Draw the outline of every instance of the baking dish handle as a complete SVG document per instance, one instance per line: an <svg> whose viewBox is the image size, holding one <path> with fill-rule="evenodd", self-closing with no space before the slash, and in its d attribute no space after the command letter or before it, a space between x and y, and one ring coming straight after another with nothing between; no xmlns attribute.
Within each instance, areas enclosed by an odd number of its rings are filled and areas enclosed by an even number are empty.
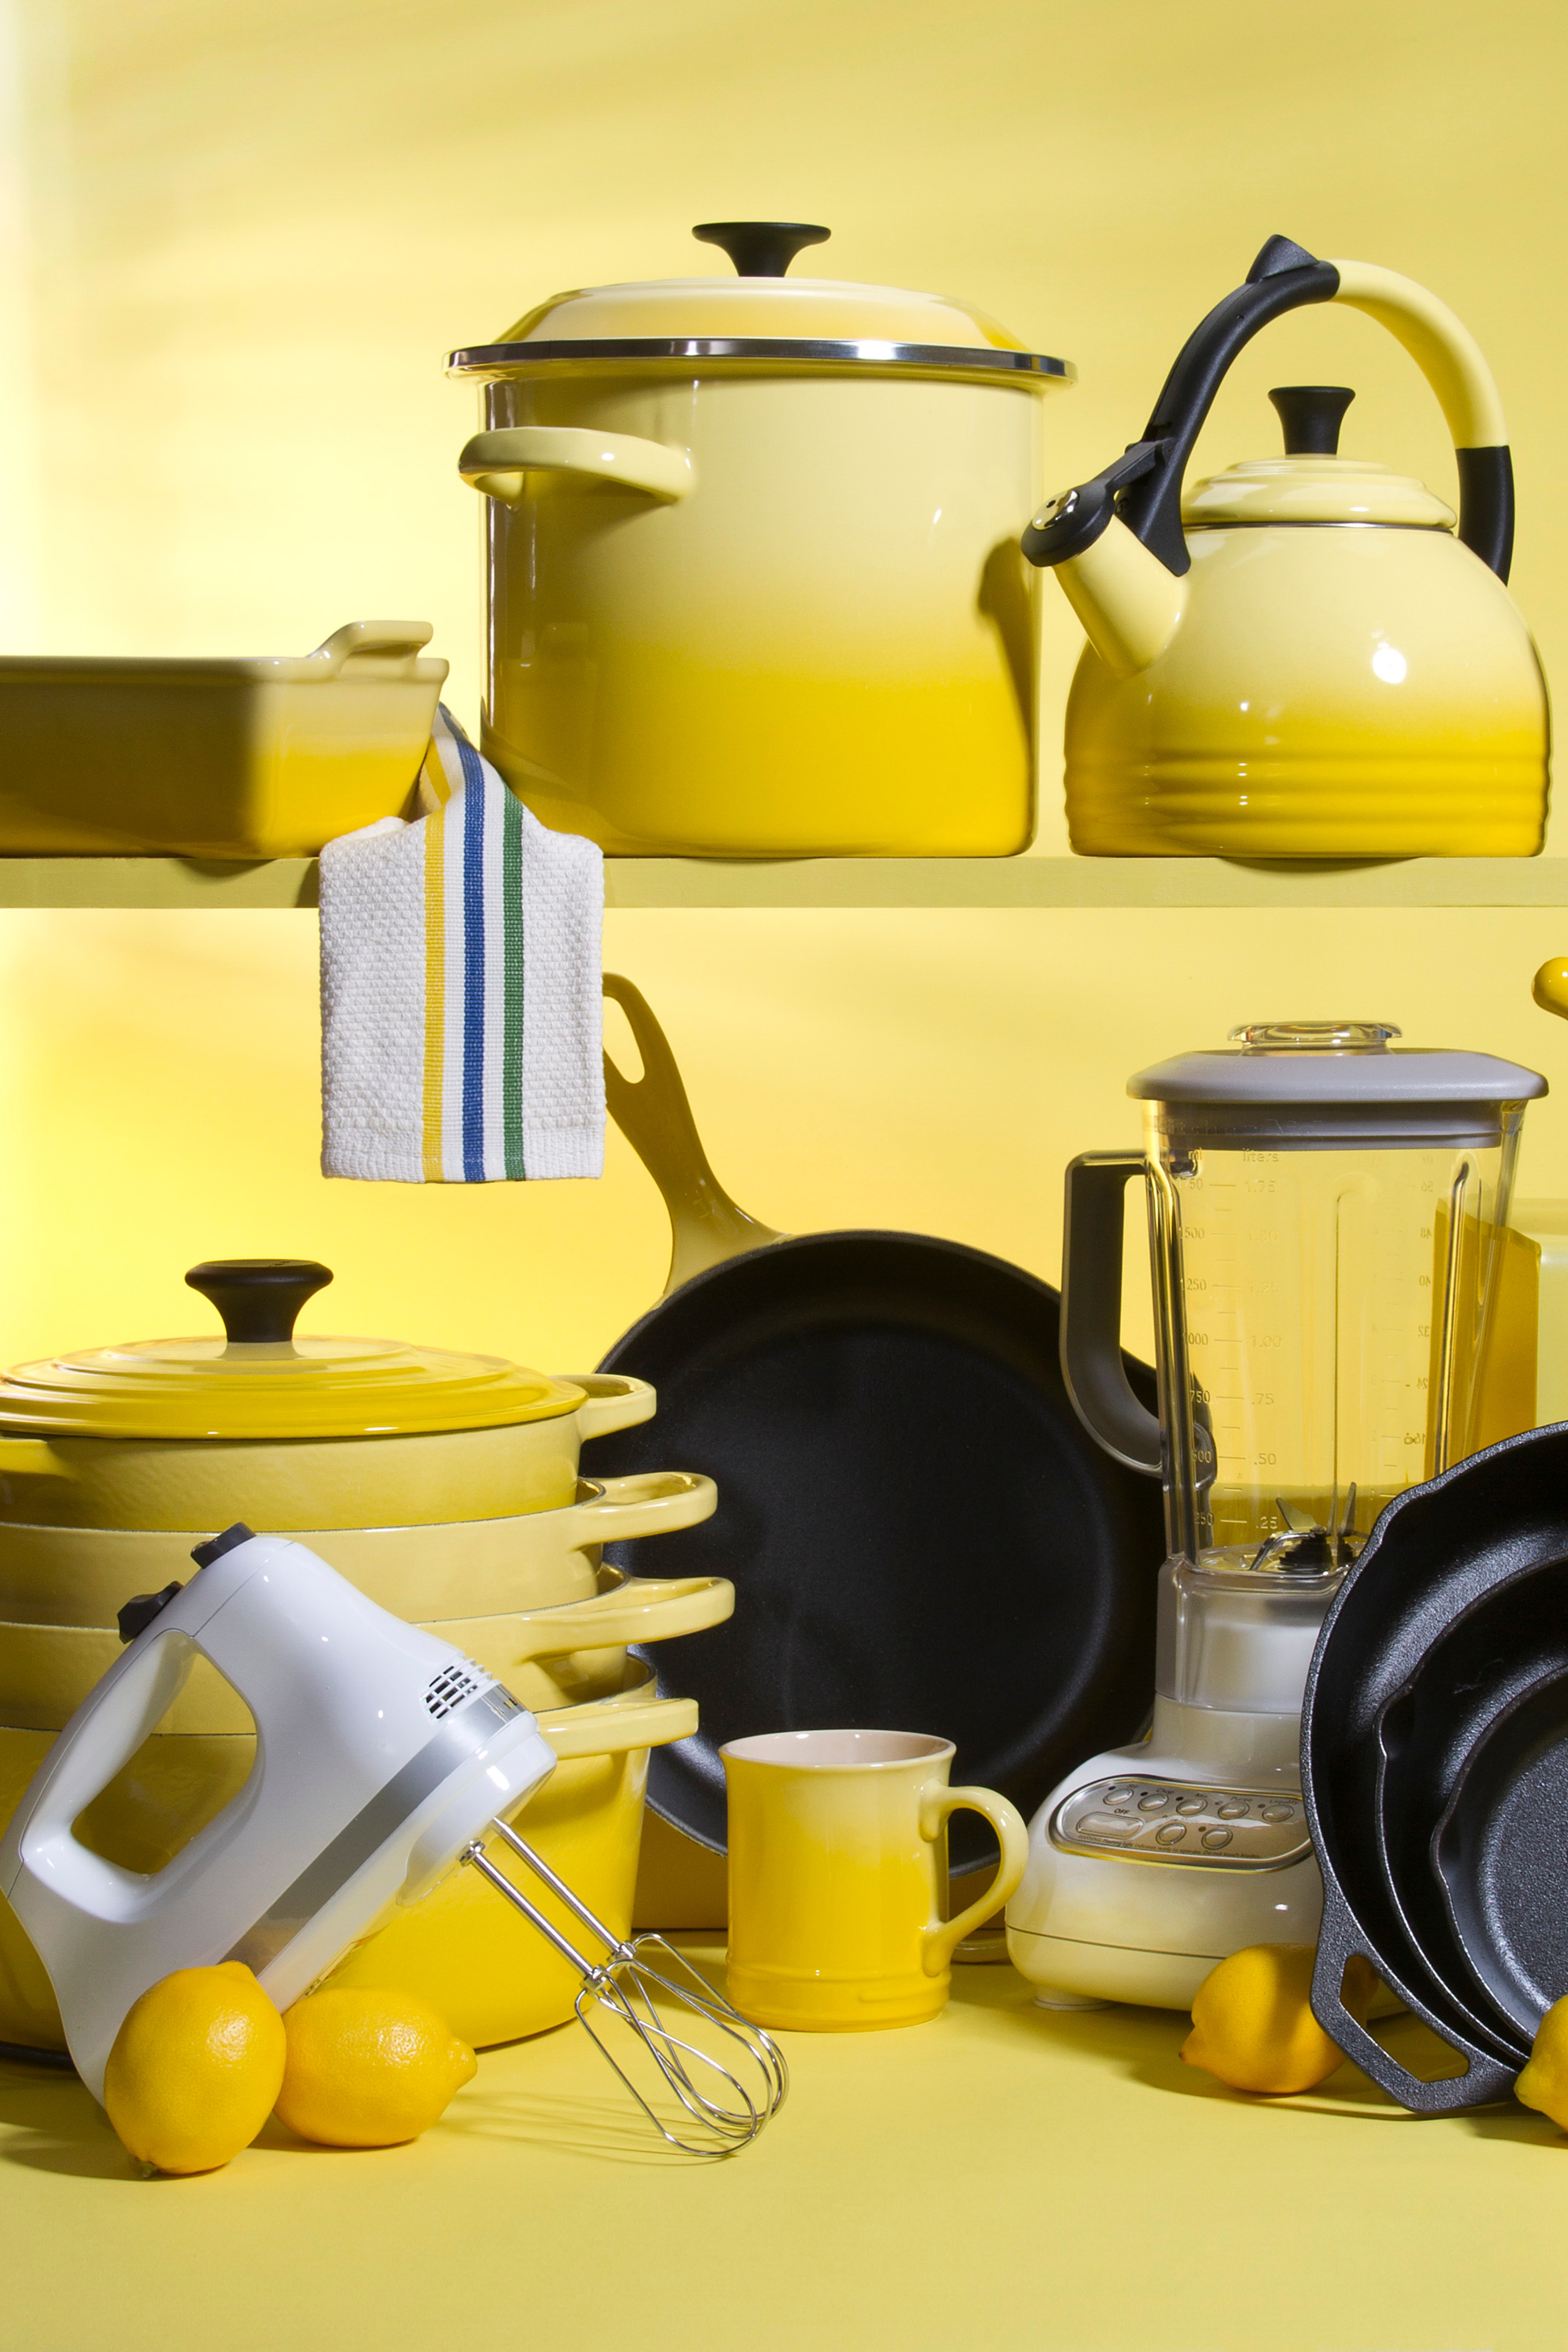
<svg viewBox="0 0 1568 2352"><path fill-rule="evenodd" d="M1325 1879L1323 1913L1311 1990L1311 2011L1331 2038L1363 2072L1410 2112L1425 2115L1445 2114L1501 2101L1510 2095L1518 2071L1460 2039L1399 1988L1411 2011L1467 2061L1466 2074L1426 2082L1401 2065L1346 2008L1342 1990L1347 1964L1357 1956L1380 1973L1378 1958L1366 1946L1337 1890Z"/></svg>
<svg viewBox="0 0 1568 2352"><path fill-rule="evenodd" d="M692 465L685 453L643 437L580 427L531 425L491 430L476 435L464 447L458 461L459 474L469 486L506 505L519 505L526 496L528 473L561 474L638 491L662 503L673 503L687 496L696 485Z"/></svg>
<svg viewBox="0 0 1568 2352"><path fill-rule="evenodd" d="M324 677L335 677L346 671L374 670L377 675L412 675L419 655L433 635L432 624L412 620L369 620L350 623L332 633L308 658L319 666Z"/></svg>

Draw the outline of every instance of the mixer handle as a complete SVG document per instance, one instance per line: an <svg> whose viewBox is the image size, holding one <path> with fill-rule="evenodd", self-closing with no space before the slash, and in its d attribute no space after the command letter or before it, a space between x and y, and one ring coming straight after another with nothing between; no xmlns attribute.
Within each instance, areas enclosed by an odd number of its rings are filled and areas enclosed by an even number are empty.
<svg viewBox="0 0 1568 2352"><path fill-rule="evenodd" d="M1163 1454L1160 1422L1140 1401L1128 1380L1120 1331L1123 1248L1123 1197L1128 1181L1145 1176L1145 1160L1140 1151L1087 1153L1071 1161L1067 1172L1060 1328L1061 1366L1068 1394L1080 1421L1104 1450L1125 1466L1150 1476L1162 1475Z"/></svg>

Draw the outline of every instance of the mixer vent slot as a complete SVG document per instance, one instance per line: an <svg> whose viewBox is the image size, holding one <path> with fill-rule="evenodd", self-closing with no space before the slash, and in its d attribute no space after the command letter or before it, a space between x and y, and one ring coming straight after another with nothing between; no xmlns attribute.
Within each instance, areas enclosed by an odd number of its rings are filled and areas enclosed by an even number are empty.
<svg viewBox="0 0 1568 2352"><path fill-rule="evenodd" d="M425 1693L425 1703L429 1712L438 1720L448 1715L481 1688L477 1675L460 1664L443 1669L433 1680Z"/></svg>

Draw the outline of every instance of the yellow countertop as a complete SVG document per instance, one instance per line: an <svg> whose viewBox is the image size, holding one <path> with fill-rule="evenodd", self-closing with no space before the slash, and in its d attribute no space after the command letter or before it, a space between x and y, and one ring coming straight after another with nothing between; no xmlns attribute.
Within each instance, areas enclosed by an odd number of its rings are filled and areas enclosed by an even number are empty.
<svg viewBox="0 0 1568 2352"><path fill-rule="evenodd" d="M12 2352L392 2352L490 2340L563 2352L1558 2352L1563 2339L1563 2215L1568 2196L1568 2137L1521 2109L1419 2121L1392 2106L1348 2065L1317 2095L1270 2102L1243 2099L1177 2061L1184 2018L1123 2008L1072 2016L1040 2011L1009 1967L962 1969L946 2014L912 2030L784 2037L794 2077L790 2102L751 2151L720 2165L666 2156L640 2129L607 2069L575 2026L489 2055L440 2126L407 2148L356 2154L302 2149L274 2126L226 2171L188 2180L142 2179L86 2093L71 2078L0 2064L0 2346Z"/></svg>

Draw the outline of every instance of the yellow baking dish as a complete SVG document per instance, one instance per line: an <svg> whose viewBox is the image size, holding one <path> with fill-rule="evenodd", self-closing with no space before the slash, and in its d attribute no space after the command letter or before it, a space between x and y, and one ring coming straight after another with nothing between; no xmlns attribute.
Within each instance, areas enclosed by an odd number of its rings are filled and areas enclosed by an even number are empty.
<svg viewBox="0 0 1568 2352"><path fill-rule="evenodd" d="M20 656L0 658L0 855L161 854L223 861L312 855L330 838L408 809L448 665L419 655L433 631L424 621L351 622L304 657L183 659Z"/></svg>

